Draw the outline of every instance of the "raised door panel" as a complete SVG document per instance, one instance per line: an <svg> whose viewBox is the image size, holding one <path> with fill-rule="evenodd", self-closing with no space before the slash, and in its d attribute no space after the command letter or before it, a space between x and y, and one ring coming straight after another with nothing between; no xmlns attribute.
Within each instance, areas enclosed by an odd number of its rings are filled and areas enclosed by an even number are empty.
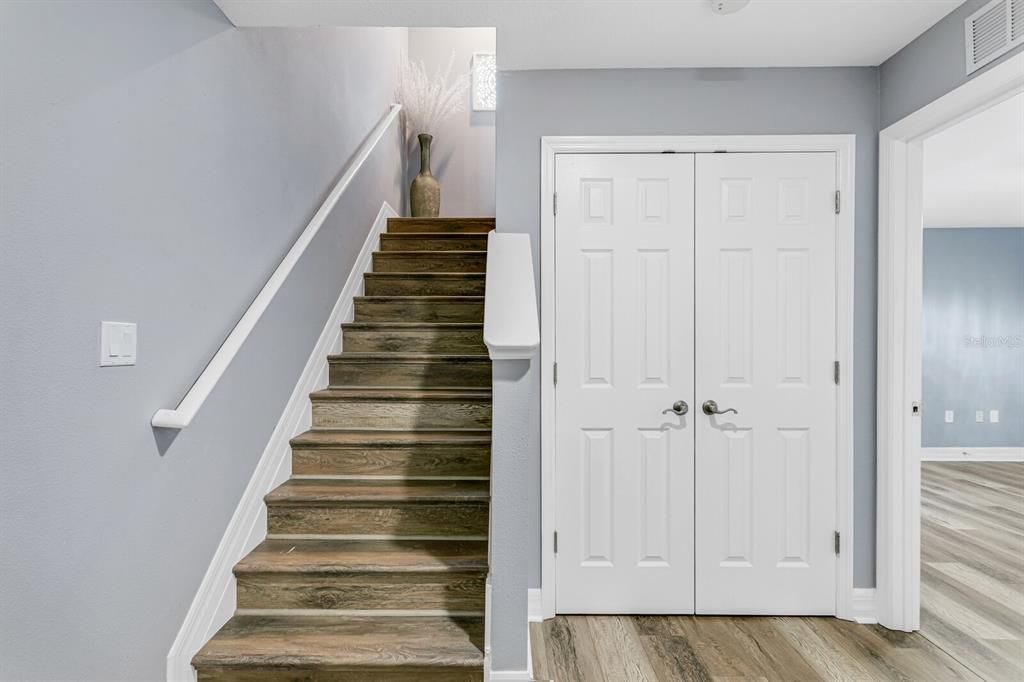
<svg viewBox="0 0 1024 682"><path fill-rule="evenodd" d="M584 250L580 253L582 265L581 289L584 333L582 350L584 357L583 385L589 388L611 386L613 381L615 344L614 339L615 316L614 305L614 253L609 250Z"/></svg>

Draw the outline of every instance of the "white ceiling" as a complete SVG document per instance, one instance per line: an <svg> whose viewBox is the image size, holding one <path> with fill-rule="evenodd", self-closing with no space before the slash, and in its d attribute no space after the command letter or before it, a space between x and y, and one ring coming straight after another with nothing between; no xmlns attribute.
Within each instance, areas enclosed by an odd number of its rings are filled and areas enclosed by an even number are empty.
<svg viewBox="0 0 1024 682"><path fill-rule="evenodd" d="M957 124L926 140L924 144L924 215L926 227L1024 227L1024 92Z"/></svg>
<svg viewBox="0 0 1024 682"><path fill-rule="evenodd" d="M215 0L230 20L238 26L486 26L498 28L498 59L501 70L584 68L825 66L877 66L960 4L964 0L752 0L749 6L734 15L715 15L708 0Z"/></svg>

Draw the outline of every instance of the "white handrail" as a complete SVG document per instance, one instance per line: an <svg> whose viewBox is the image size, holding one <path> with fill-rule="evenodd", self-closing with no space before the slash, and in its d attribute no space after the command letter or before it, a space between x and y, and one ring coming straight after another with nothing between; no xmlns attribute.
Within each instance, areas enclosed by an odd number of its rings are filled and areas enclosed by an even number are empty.
<svg viewBox="0 0 1024 682"><path fill-rule="evenodd" d="M402 105L392 104L389 111L374 128L369 137L357 151L350 165L335 185L321 206L205 368L175 409L159 409L150 422L155 427L182 429L188 426L232 361L281 287L334 208L340 197L399 114Z"/></svg>
<svg viewBox="0 0 1024 682"><path fill-rule="evenodd" d="M492 360L519 360L532 358L540 344L539 326L530 238L528 234L512 233L499 233L492 230L488 236L488 249L485 294L484 340Z"/></svg>

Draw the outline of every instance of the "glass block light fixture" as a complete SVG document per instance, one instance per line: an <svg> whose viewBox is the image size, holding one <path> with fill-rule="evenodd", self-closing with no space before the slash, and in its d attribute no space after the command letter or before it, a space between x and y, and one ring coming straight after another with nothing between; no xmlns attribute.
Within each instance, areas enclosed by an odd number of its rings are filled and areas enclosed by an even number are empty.
<svg viewBox="0 0 1024 682"><path fill-rule="evenodd" d="M472 110L477 111L494 111L496 103L496 58L494 53L474 53L472 64Z"/></svg>

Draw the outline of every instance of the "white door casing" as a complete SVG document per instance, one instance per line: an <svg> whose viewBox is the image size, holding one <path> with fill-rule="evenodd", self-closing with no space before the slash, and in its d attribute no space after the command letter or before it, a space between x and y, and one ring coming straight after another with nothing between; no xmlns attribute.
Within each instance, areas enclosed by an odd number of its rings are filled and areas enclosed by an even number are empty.
<svg viewBox="0 0 1024 682"><path fill-rule="evenodd" d="M824 152L836 155L837 188L842 192L842 207L837 216L836 281L837 291L837 358L841 361L842 377L838 388L837 419L837 478L835 486L836 524L842 535L842 548L836 564L836 616L861 622L873 622L873 612L864 612L863 599L853 587L854 540L853 535L853 380L856 369L853 354L854 230L856 215L855 156L856 136L851 134L829 135L647 136L545 136L541 138L540 288L541 308L541 454L541 583L531 607L531 619L551 618L556 614L557 562L554 541L562 492L555 472L558 459L555 366L556 337L560 322L556 312L556 263L555 220L556 160L567 154L657 154L669 151L678 154L725 152L731 153ZM879 566L883 564L881 539L879 543ZM884 506L880 490L879 510Z"/></svg>
<svg viewBox="0 0 1024 682"><path fill-rule="evenodd" d="M693 207L694 157L689 154L659 155L560 155L557 160L556 275L557 448L557 527L560 531L557 559L557 611L564 613L693 613L693 424L698 417L693 410ZM685 416L663 412L682 399L691 409Z"/></svg>
<svg viewBox="0 0 1024 682"><path fill-rule="evenodd" d="M696 161L696 520L696 612L707 614L835 614L836 557L833 544L836 527L836 387L833 374L836 356L836 161L834 153L698 154ZM707 417L700 408L707 399L738 412Z"/></svg>

